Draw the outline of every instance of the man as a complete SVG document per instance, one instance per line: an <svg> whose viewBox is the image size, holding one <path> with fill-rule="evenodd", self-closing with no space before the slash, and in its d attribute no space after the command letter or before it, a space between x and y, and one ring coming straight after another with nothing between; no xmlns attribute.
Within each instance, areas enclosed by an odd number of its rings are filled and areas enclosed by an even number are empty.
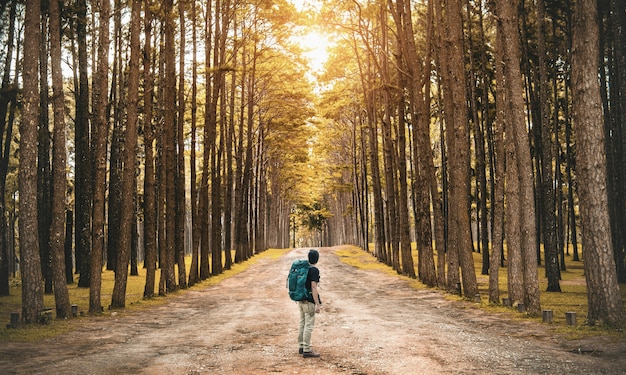
<svg viewBox="0 0 626 375"><path fill-rule="evenodd" d="M308 298L309 299L298 302L300 313L300 317L299 334L298 338L299 342L299 351L303 356L303 358L317 358L321 355L311 350L311 337L315 321L315 314L320 312L321 302L318 290L318 284L320 280L320 274L318 268L314 266L318 262L319 256L319 252L313 249L308 252L308 260L311 266L308 271L306 284Z"/></svg>

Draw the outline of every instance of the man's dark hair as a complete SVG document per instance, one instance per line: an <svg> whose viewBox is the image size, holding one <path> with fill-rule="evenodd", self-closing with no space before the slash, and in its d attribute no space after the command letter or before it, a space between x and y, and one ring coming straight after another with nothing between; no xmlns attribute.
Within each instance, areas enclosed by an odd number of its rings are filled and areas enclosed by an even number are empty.
<svg viewBox="0 0 626 375"><path fill-rule="evenodd" d="M311 249L308 254L308 259L310 264L316 264L318 261L319 257L319 253L317 250Z"/></svg>

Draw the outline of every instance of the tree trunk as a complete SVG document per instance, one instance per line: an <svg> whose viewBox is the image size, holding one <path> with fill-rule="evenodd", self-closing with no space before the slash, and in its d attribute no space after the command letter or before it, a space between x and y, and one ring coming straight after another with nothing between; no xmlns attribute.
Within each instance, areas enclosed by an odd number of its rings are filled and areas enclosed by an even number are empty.
<svg viewBox="0 0 626 375"><path fill-rule="evenodd" d="M17 1L12 1L9 13L9 32L7 36L7 46L3 77L0 89L0 139L6 134L4 144L0 141L0 183L0 192L4 192L6 187L6 181L8 166L8 159L9 151L12 139L11 135L12 131L12 122L7 123L7 112L10 102L12 110L15 106L17 91L9 88L10 82L11 62L13 58L13 48L15 36L15 31L16 11ZM5 194L0 194L0 296L10 295L9 280L15 256L9 251L7 217L7 211L5 198ZM15 77L19 76L16 71ZM17 88L17 83L13 85ZM15 58L19 59L19 55ZM10 116L14 116L11 112Z"/></svg>
<svg viewBox="0 0 626 375"><path fill-rule="evenodd" d="M623 325L625 320L624 310L618 284L611 240L606 181L606 165L604 145L603 118L598 77L599 61L598 39L597 6L596 1L582 0L576 3L573 21L572 76L572 89L573 119L578 131L577 136L577 165L581 223L583 234L583 252L588 300L588 312L587 321L591 324L598 322L614 326Z"/></svg>
<svg viewBox="0 0 626 375"><path fill-rule="evenodd" d="M48 74L48 36L47 30L48 20L47 9L42 9L41 23L41 27L44 32L40 33L41 37L41 41L39 53L40 78L40 99L38 143L37 171L38 183L38 193L37 208L39 236L40 246L39 247L42 270L42 275L44 279L44 294L52 294L52 274L50 244L50 228L52 221L52 179L50 155L51 155L51 139L49 113L49 97Z"/></svg>
<svg viewBox="0 0 626 375"><path fill-rule="evenodd" d="M188 285L192 286L200 281L199 268L200 226L198 208L198 191L196 153L197 135L197 81L198 77L197 48L197 29L196 25L197 19L197 5L195 0L193 0L191 4L192 49L192 78L191 109L190 162L190 188L191 200L192 232L191 267L189 271L189 278Z"/></svg>
<svg viewBox="0 0 626 375"><path fill-rule="evenodd" d="M506 2L497 4L497 15L501 23L503 37L509 37L501 43L505 82L504 86L510 126L506 130L506 137L507 143L511 142L511 151L512 160L507 159L507 168L514 168L510 163L516 163L517 173L507 173L507 186L516 184L512 179L518 179L517 198L515 192L511 191L512 196L507 195L507 202L516 198L519 210L511 209L509 218L513 215L519 215L519 224L520 238L517 244L509 242L509 234L507 230L507 245L518 245L521 251L522 269L522 288L524 293L523 302L529 314L536 315L540 313L540 304L538 283L536 249L535 214L532 168L528 138L524 122L524 113L523 92L520 68L520 48L518 34L517 1L513 3Z"/></svg>
<svg viewBox="0 0 626 375"><path fill-rule="evenodd" d="M451 210L449 214L450 220L450 248L457 252L462 275L462 285L465 296L472 299L478 291L477 283L472 253L471 233L469 213L470 206L468 198L470 194L469 185L469 156L470 142L465 89L465 85L459 83L465 82L461 6L460 0L445 1L446 5L447 33L446 46L448 50L450 81L451 85L447 87L448 91L444 94L452 97L452 107L448 108L452 116L452 122L448 123L448 138L450 142L449 152L450 172L450 196Z"/></svg>
<svg viewBox="0 0 626 375"><path fill-rule="evenodd" d="M64 111L65 107L65 98L63 88L63 80L61 64L61 33L59 1L50 1L50 23L49 27L53 93L53 107L54 119L52 175L53 179L52 202L52 224L50 230L50 241L56 310L56 317L62 319L72 317L69 295L66 282L65 263L65 219L67 182L66 175L66 128Z"/></svg>
<svg viewBox="0 0 626 375"><path fill-rule="evenodd" d="M538 122L541 134L541 143L537 157L541 158L541 187L540 191L542 195L540 200L542 204L541 211L543 234L546 274L548 281L547 292L561 292L559 281L560 275L558 257L558 248L556 226L556 210L553 173L552 169L553 159L552 133L550 125L548 90L548 82L545 39L544 10L543 0L537 0L537 39L539 74L538 86L539 94L540 118Z"/></svg>
<svg viewBox="0 0 626 375"><path fill-rule="evenodd" d="M19 232L21 255L22 292L22 318L25 323L36 323L43 308L43 297L41 267L38 233L37 210L37 126L39 117L38 68L38 60L40 44L40 0L27 0L26 5L24 29L24 54L31 57L24 59L22 67L23 85L23 103L20 130L20 146L19 151L20 161L18 185L20 193L19 208Z"/></svg>
<svg viewBox="0 0 626 375"><path fill-rule="evenodd" d="M185 247L185 222L186 218L185 159L184 129L185 119L185 58L186 41L185 36L186 32L185 23L185 2L180 1L179 5L180 29L180 49L179 70L180 74L178 95L178 119L176 129L176 150L175 195L176 199L175 206L176 213L175 218L175 226L176 260L178 268L178 281L179 287L185 289L187 286L187 275L185 261L186 250Z"/></svg>
<svg viewBox="0 0 626 375"><path fill-rule="evenodd" d="M504 239L505 189L505 158L506 160L504 140L505 126L507 120L506 105L504 91L502 84L504 81L503 68L496 68L496 82L500 83L497 88L498 90L496 97L496 122L492 137L493 147L493 153L491 158L493 167L492 221L492 250L490 255L489 270L489 303L500 304L499 281L499 272L500 266L504 252L503 243ZM502 32L499 23L496 36L495 61L502 61L502 48L501 44L503 43Z"/></svg>
<svg viewBox="0 0 626 375"><path fill-rule="evenodd" d="M144 217L144 263L146 270L146 281L144 291L144 298L152 298L154 295L156 272L157 250L157 220L156 191L156 176L154 154L154 142L155 138L152 118L153 104L154 77L151 69L153 52L151 44L152 32L152 22L153 16L148 2L144 2L144 59L143 63L144 93L144 151L145 155L144 178L144 205L143 209Z"/></svg>
<svg viewBox="0 0 626 375"><path fill-rule="evenodd" d="M137 110L139 100L139 71L140 43L141 0L132 0L130 38L130 55L128 79L128 91L126 101L127 105L127 119L125 135L122 176L121 181L121 191L125 192L121 197L119 239L118 238L119 247L117 253L114 288L112 294L111 308L125 308L125 302L133 224L135 212L134 194L135 190L135 171L137 136L137 121L138 117Z"/></svg>
<svg viewBox="0 0 626 375"><path fill-rule="evenodd" d="M109 161L109 175L107 212L108 218L106 229L107 240L105 249L106 255L106 270L115 270L120 250L120 238L124 235L120 232L122 216L123 195L130 192L124 192L122 184L124 164L124 127L122 113L125 109L124 87L127 83L124 74L124 63L122 59L122 21L121 17L122 7L121 0L115 0L113 13L114 27L113 38L114 42L113 51L114 58L112 68L110 93L110 104L113 113L112 122L112 131Z"/></svg>
<svg viewBox="0 0 626 375"><path fill-rule="evenodd" d="M87 18L87 7L86 0L77 0L77 26L79 78L79 88L76 100L75 144L76 148L75 185L75 248L76 268L80 275L78 283L78 287L89 287L91 278L90 274L91 252L92 248L91 234L93 194L92 181L93 159L90 133L89 84L87 52L87 34L86 30Z"/></svg>
<svg viewBox="0 0 626 375"><path fill-rule="evenodd" d="M107 142L109 122L107 117L108 95L108 60L109 48L110 0L100 0L100 22L98 46L98 63L94 82L98 82L94 87L95 132L93 140L94 162L95 169L93 199L93 214L91 266L91 276L89 312L94 314L102 313L101 298L101 282L105 213L105 194L107 157Z"/></svg>
<svg viewBox="0 0 626 375"><path fill-rule="evenodd" d="M165 278L167 292L172 292L177 289L174 265L176 248L175 235L175 221L176 215L175 204L176 200L175 193L176 153L175 147L176 141L175 133L176 121L176 76L174 35L175 31L173 4L173 0L164 0L164 15L165 31L164 52L165 61L164 102L163 144L165 172L165 207L166 211L165 236L166 251Z"/></svg>

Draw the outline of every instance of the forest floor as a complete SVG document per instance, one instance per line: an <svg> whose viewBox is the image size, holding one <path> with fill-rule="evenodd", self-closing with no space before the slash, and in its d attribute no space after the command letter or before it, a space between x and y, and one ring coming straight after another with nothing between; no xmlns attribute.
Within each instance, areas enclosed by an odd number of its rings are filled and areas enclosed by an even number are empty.
<svg viewBox="0 0 626 375"><path fill-rule="evenodd" d="M270 374L540 374L619 374L626 370L626 339L606 335L572 339L545 324L512 318L504 314L493 314L477 308L475 303L454 301L433 290L417 290L409 286L406 280L375 270L361 270L341 262L334 248L322 248L319 262L321 295L324 305L317 317L313 337L313 349L321 354L320 358L302 358L298 353L298 307L288 298L285 286L286 274L293 260L306 257L307 249L296 249L276 259L263 258L246 270L215 285L171 295L166 303L146 309L114 313L110 316L76 320L77 329L70 333L34 343L4 342L0 344L0 374Z"/></svg>

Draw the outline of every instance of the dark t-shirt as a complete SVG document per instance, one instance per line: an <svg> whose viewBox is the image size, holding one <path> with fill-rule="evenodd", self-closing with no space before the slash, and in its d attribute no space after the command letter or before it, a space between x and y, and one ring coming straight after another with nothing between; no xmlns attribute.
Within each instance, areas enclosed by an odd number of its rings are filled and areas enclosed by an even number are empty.
<svg viewBox="0 0 626 375"><path fill-rule="evenodd" d="M312 291L311 282L314 281L318 283L319 283L320 279L320 275L319 271L315 266L311 266L309 269L306 282L306 287L308 291ZM311 302L316 303L313 299L312 294L308 301Z"/></svg>

